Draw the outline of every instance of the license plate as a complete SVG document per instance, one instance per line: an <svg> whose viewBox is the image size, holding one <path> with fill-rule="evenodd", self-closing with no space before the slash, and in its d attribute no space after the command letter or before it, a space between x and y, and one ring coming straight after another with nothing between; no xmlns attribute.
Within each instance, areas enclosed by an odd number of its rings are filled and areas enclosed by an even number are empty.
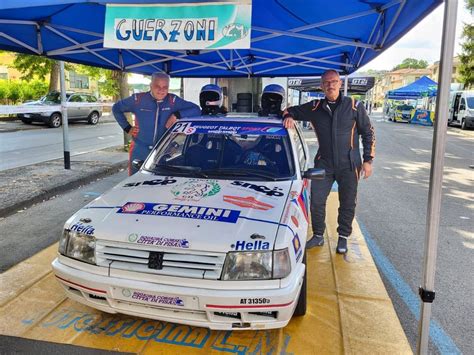
<svg viewBox="0 0 474 355"><path fill-rule="evenodd" d="M26 118L30 118L30 114L24 114L25 119Z"/></svg>
<svg viewBox="0 0 474 355"><path fill-rule="evenodd" d="M191 308L196 309L198 306L197 297L182 296L178 296L170 294L153 292L124 288L114 288L111 289L113 298L133 303L138 303L157 306L163 307L180 308Z"/></svg>

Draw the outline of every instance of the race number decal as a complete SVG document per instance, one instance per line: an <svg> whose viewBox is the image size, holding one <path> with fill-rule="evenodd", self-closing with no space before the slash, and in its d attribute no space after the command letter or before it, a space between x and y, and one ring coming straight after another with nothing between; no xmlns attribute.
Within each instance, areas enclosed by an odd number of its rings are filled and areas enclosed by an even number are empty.
<svg viewBox="0 0 474 355"><path fill-rule="evenodd" d="M184 123L177 123L175 127L174 129L173 127L172 133L183 133L187 135L193 134L196 130L196 128L192 127L192 123L191 122L188 122Z"/></svg>

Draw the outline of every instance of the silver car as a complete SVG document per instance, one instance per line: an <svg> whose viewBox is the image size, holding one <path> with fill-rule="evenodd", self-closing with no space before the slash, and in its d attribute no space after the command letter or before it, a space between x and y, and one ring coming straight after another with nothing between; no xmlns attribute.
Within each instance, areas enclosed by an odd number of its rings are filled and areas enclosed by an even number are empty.
<svg viewBox="0 0 474 355"><path fill-rule="evenodd" d="M98 123L102 113L102 107L95 96L85 93L66 93L67 102L73 104L80 104L72 107L68 107L67 111L68 115L68 121L86 121L90 124L94 125ZM43 112L17 114L24 124L29 124L33 122L44 122L50 127L55 128L60 127L62 123L62 116L60 110L56 111L46 110ZM61 100L59 92L53 91L42 97L40 100L26 103L24 105L39 107L40 106L55 106L60 105ZM88 103L88 105L79 105L82 103ZM97 105L92 104L97 103Z"/></svg>

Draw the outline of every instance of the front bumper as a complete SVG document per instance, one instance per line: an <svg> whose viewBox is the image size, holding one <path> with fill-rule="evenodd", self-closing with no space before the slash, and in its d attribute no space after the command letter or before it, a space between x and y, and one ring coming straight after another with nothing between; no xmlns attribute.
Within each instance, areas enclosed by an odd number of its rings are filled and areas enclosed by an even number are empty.
<svg viewBox="0 0 474 355"><path fill-rule="evenodd" d="M154 283L136 280L100 275L80 270L62 263L60 259L65 258L60 256L54 260L52 264L55 275L69 298L94 308L110 313L119 313L171 322L220 330L245 329L265 329L280 328L286 326L291 318L297 303L303 279L305 266L301 264L293 271L291 280L286 287L274 289L258 289L258 284L265 281L256 282L256 287L250 290L230 290L199 288L199 280L196 280L196 287L170 285L161 283Z"/></svg>

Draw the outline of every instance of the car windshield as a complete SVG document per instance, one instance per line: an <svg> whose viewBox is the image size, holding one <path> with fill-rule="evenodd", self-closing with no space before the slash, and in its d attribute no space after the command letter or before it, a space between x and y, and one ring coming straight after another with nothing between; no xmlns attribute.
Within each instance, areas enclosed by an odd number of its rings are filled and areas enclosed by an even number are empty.
<svg viewBox="0 0 474 355"><path fill-rule="evenodd" d="M61 102L61 97L59 92L51 92L41 98L40 101L45 104L60 104ZM71 94L67 93L66 95L67 99Z"/></svg>
<svg viewBox="0 0 474 355"><path fill-rule="evenodd" d="M403 111L407 110L411 110L415 108L414 107L410 105L405 104L403 105L399 105L397 108L397 110Z"/></svg>
<svg viewBox="0 0 474 355"><path fill-rule="evenodd" d="M234 179L245 177L250 180L284 180L294 176L294 167L292 163L290 142L287 131L281 125L249 122L200 122L178 122L158 147L153 152L145 164L144 169L162 175L180 175L209 178Z"/></svg>

